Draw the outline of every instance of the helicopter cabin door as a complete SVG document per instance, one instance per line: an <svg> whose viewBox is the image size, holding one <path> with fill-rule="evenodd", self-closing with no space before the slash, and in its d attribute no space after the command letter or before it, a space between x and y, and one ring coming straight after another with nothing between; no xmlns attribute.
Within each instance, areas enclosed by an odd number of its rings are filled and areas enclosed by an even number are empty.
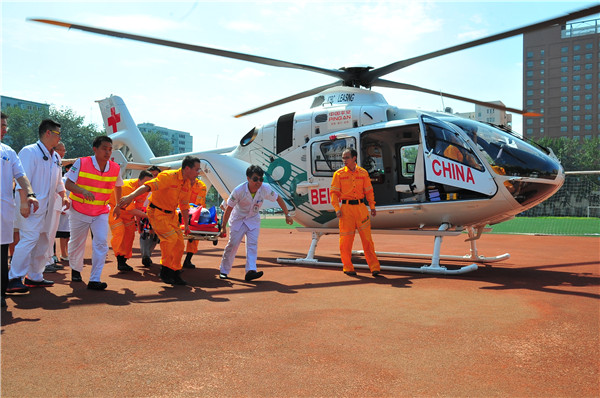
<svg viewBox="0 0 600 398"><path fill-rule="evenodd" d="M342 137L338 138L334 136L325 137L321 137L312 140L308 148L309 152L311 181L308 187L308 201L313 210L318 211L331 211L333 208L330 201L330 187L334 172L345 165L342 159L342 152L346 149L357 149L357 138L347 133Z"/></svg>
<svg viewBox="0 0 600 398"><path fill-rule="evenodd" d="M424 185L418 188L423 188L427 201L483 199L492 197L497 191L497 187L492 176L466 142L457 127L428 115L422 114L419 118L421 137L417 162L423 160Z"/></svg>

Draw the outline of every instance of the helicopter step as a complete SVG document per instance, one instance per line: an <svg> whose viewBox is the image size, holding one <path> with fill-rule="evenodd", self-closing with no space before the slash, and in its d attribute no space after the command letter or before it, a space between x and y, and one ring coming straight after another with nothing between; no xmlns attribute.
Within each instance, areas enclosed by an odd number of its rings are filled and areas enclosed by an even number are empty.
<svg viewBox="0 0 600 398"><path fill-rule="evenodd" d="M445 275L462 274L476 270L479 267L475 263L456 269L449 269L439 264L441 245L443 236L455 236L461 234L463 230L448 230L451 226L444 222L437 231L401 230L372 230L373 233L401 234L434 236L434 253L422 258L431 258L431 263L418 268L412 267L403 267L382 265L381 269L385 271L410 272ZM281 258L276 259L278 263L323 266L328 266L341 267L343 263L327 262L321 262L314 258L317 244L319 240L323 235L339 233L339 230L332 228L296 228L300 231L312 233L312 241L307 256L301 259ZM356 264L354 268L364 269L368 269L368 265L364 264ZM472 231L468 231L471 237ZM472 247L476 237L472 241Z"/></svg>

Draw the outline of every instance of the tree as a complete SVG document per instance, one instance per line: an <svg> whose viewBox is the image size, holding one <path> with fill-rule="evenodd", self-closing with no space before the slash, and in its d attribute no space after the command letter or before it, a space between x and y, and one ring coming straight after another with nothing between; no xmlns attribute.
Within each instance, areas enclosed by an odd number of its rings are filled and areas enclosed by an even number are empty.
<svg viewBox="0 0 600 398"><path fill-rule="evenodd" d="M103 134L94 124L84 125L84 118L75 114L70 108L56 109L52 106L49 112L45 110L26 110L18 108L9 108L4 112L9 116L8 121L9 131L5 139L6 143L12 147L17 153L25 146L34 143L39 139L38 128L40 123L43 119L50 118L61 124L61 140L65 145L67 152L66 158L74 158L91 155L93 153L92 148L92 144L95 137Z"/></svg>
<svg viewBox="0 0 600 398"><path fill-rule="evenodd" d="M156 131L152 131L148 132L143 132L142 134L144 138L150 147L152 151L156 157L170 155L173 149L172 145L169 141L162 137L160 133Z"/></svg>
<svg viewBox="0 0 600 398"><path fill-rule="evenodd" d="M61 124L61 141L64 143L67 150L66 158L75 158L93 155L92 144L94 140L97 136L104 135L103 131L98 129L96 125L92 124L84 125L84 117L75 114L73 110L69 108L65 108L58 110L51 108L50 113L50 118Z"/></svg>
<svg viewBox="0 0 600 398"><path fill-rule="evenodd" d="M214 186L211 186L207 193L206 198L206 207L209 208L213 206L217 207L218 208L219 207L222 200L222 199L218 192L215 188Z"/></svg>
<svg viewBox="0 0 600 398"><path fill-rule="evenodd" d="M4 143L10 146L17 153L25 146L34 143L38 140L38 128L41 121L49 117L49 113L46 109L40 110L27 110L19 108L8 108L3 111L8 117L8 132L4 139Z"/></svg>
<svg viewBox="0 0 600 398"><path fill-rule="evenodd" d="M584 140L577 140L570 138L563 138L565 137L555 138L543 137L536 142L542 146L551 148L560 161L565 171L587 171L600 170L600 138L596 138Z"/></svg>

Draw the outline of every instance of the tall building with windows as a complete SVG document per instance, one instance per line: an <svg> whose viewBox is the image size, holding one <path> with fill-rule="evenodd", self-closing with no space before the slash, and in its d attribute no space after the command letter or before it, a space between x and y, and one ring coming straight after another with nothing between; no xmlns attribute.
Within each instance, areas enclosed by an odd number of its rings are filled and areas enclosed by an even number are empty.
<svg viewBox="0 0 600 398"><path fill-rule="evenodd" d="M193 138L190 133L166 128L154 125L153 123L143 123L137 125L141 133L156 132L161 134L163 138L170 142L173 148L171 154L176 154L188 152L191 152L193 148Z"/></svg>
<svg viewBox="0 0 600 398"><path fill-rule="evenodd" d="M567 24L529 33L523 34L523 102L525 110L542 115L534 117L523 116L523 136L527 138L554 137L572 137L576 139L589 139L600 136L600 19L567 23Z"/></svg>

